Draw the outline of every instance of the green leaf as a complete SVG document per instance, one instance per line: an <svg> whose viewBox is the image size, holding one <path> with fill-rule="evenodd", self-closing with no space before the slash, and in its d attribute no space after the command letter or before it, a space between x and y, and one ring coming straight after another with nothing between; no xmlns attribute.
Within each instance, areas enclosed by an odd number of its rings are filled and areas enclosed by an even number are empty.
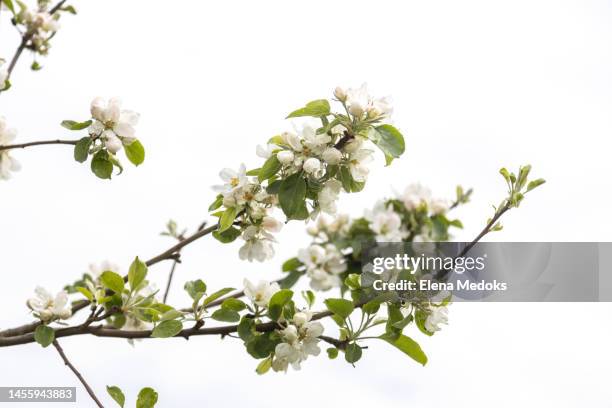
<svg viewBox="0 0 612 408"><path fill-rule="evenodd" d="M86 161L89 154L89 151L92 141L91 137L87 136L80 139L75 146L74 151L74 158L77 162L82 163Z"/></svg>
<svg viewBox="0 0 612 408"><path fill-rule="evenodd" d="M268 332L260 335L256 335L251 338L246 344L247 352L252 356L257 359L266 358L273 352L276 346L280 341L277 336L274 332Z"/></svg>
<svg viewBox="0 0 612 408"><path fill-rule="evenodd" d="M221 216L219 222L219 233L221 233L231 227L237 215L237 208L235 207L230 207L225 210Z"/></svg>
<svg viewBox="0 0 612 408"><path fill-rule="evenodd" d="M382 151L385 154L387 161L388 166L394 158L398 158L405 152L405 142L403 136L396 128L389 124L385 124L371 129L368 136Z"/></svg>
<svg viewBox="0 0 612 408"><path fill-rule="evenodd" d="M427 364L427 357L421 348L419 344L409 337L404 335L400 335L400 336L396 338L392 337L387 334L385 334L379 337L400 350L419 363L423 365Z"/></svg>
<svg viewBox="0 0 612 408"><path fill-rule="evenodd" d="M234 298L229 298L225 300L224 300L221 306L224 309L232 310L238 312L243 310L246 308L246 304L242 301L240 299Z"/></svg>
<svg viewBox="0 0 612 408"><path fill-rule="evenodd" d="M295 173L282 181L279 191L279 200L281 208L288 219L304 219L308 216L305 206L305 200L307 188L306 182L302 176L302 173ZM303 214L305 210L307 214Z"/></svg>
<svg viewBox="0 0 612 408"><path fill-rule="evenodd" d="M2 0L2 4L3 2L6 6L13 14L13 15L17 14L15 12L14 6L12 2L12 0Z"/></svg>
<svg viewBox="0 0 612 408"><path fill-rule="evenodd" d="M200 279L192 281L185 282L184 289L195 302L199 301L206 292L207 287L205 283Z"/></svg>
<svg viewBox="0 0 612 408"><path fill-rule="evenodd" d="M276 180L271 183L270 182L266 188L266 192L270 194L277 194L279 193L282 182L282 180Z"/></svg>
<svg viewBox="0 0 612 408"><path fill-rule="evenodd" d="M272 357L268 357L260 362L257 367L256 369L256 373L260 375L262 375L268 372L272 365Z"/></svg>
<svg viewBox="0 0 612 408"><path fill-rule="evenodd" d="M118 294L122 293L124 289L124 281L122 277L116 273L111 271L106 271L101 274L100 279L105 288L107 288Z"/></svg>
<svg viewBox="0 0 612 408"><path fill-rule="evenodd" d="M137 256L130 266L128 274L128 280L131 290L134 291L139 287L144 280L147 274L148 269L145 263L143 263Z"/></svg>
<svg viewBox="0 0 612 408"><path fill-rule="evenodd" d="M209 206L208 211L213 211L221 207L223 203L223 200L224 198L222 194L218 194L214 202Z"/></svg>
<svg viewBox="0 0 612 408"><path fill-rule="evenodd" d="M287 272L292 271L302 266L302 262L299 261L297 257L295 257L289 259L282 264L282 270L283 272Z"/></svg>
<svg viewBox="0 0 612 408"><path fill-rule="evenodd" d="M94 174L98 177L102 179L110 179L112 174L113 169L113 165L109 158L108 152L104 150L99 150L94 156L91 162L91 169Z"/></svg>
<svg viewBox="0 0 612 408"><path fill-rule="evenodd" d="M228 293L235 290L234 288L224 288L220 290L216 292L215 292L206 298L203 302L203 306L205 306Z"/></svg>
<svg viewBox="0 0 612 408"><path fill-rule="evenodd" d="M302 296L308 304L309 308L312 307L315 301L315 295L311 290L301 291Z"/></svg>
<svg viewBox="0 0 612 408"><path fill-rule="evenodd" d="M260 168L256 168L248 171L246 173L247 176L258 176L261 169Z"/></svg>
<svg viewBox="0 0 612 408"><path fill-rule="evenodd" d="M287 118L299 117L308 116L317 117L324 116L330 114L330 105L328 101L324 99L316 100L307 103L305 107L296 110L289 114Z"/></svg>
<svg viewBox="0 0 612 408"><path fill-rule="evenodd" d="M76 9L71 5L68 5L63 7L59 10L65 11L71 14L76 15L77 13Z"/></svg>
<svg viewBox="0 0 612 408"><path fill-rule="evenodd" d="M281 164L277 158L276 154L272 154L266 161L258 173L258 178L260 182L261 182L270 178L277 174L277 173L281 168Z"/></svg>
<svg viewBox="0 0 612 408"><path fill-rule="evenodd" d="M234 227L230 227L230 228L222 232L217 231L213 231L212 235L216 239L222 243L230 243L237 239L240 236L241 232L240 230Z"/></svg>
<svg viewBox="0 0 612 408"><path fill-rule="evenodd" d="M217 310L210 316L214 319L218 321L225 322L237 322L240 320L240 316L238 312L228 309L222 308Z"/></svg>
<svg viewBox="0 0 612 408"><path fill-rule="evenodd" d="M345 357L346 361L352 364L353 364L359 360L362 356L362 350L360 346L356 343L351 343L347 345L345 352Z"/></svg>
<svg viewBox="0 0 612 408"><path fill-rule="evenodd" d="M130 143L125 145L124 144L125 152L126 156L131 163L137 166L143 163L145 158L145 151L143 146L139 140L135 140Z"/></svg>
<svg viewBox="0 0 612 408"><path fill-rule="evenodd" d="M153 388L146 387L139 392L138 397L136 404L136 408L153 408L158 400L158 394Z"/></svg>
<svg viewBox="0 0 612 408"><path fill-rule="evenodd" d="M352 302L348 300L344 299L336 299L330 298L332 299L326 299L324 302L329 310L334 313L346 319L354 310L354 306Z"/></svg>
<svg viewBox="0 0 612 408"><path fill-rule="evenodd" d="M115 386L107 386L106 388L108 393L119 406L123 408L125 403L125 397L122 391L119 387Z"/></svg>
<svg viewBox="0 0 612 408"><path fill-rule="evenodd" d="M54 341L55 337L55 331L50 327L42 324L37 326L35 330L34 337L36 342L38 343L44 348L50 345Z"/></svg>
<svg viewBox="0 0 612 408"><path fill-rule="evenodd" d="M86 129L88 127L92 124L92 121L90 120L83 122L79 122L71 120L65 120L61 122L61 126L62 126L67 129L75 131Z"/></svg>
<svg viewBox="0 0 612 408"><path fill-rule="evenodd" d="M365 187L365 182L358 182L354 180L350 172L349 168L345 166L341 166L339 170L339 177L343 187L346 192L360 192Z"/></svg>
<svg viewBox="0 0 612 408"><path fill-rule="evenodd" d="M175 320L167 320L158 324L153 330L151 336L158 338L167 338L172 337L178 334L183 328L182 322Z"/></svg>
<svg viewBox="0 0 612 408"><path fill-rule="evenodd" d="M246 342L252 339L255 334L255 323L252 318L247 318L249 317L243 316L238 326L237 332L239 336L242 340Z"/></svg>
<svg viewBox="0 0 612 408"><path fill-rule="evenodd" d="M83 287L75 287L75 289L86 297L89 301L93 301L94 297L92 293L87 289Z"/></svg>
<svg viewBox="0 0 612 408"><path fill-rule="evenodd" d="M529 182L527 186L526 192L528 192L545 183L546 182L545 180L540 178Z"/></svg>
<svg viewBox="0 0 612 408"><path fill-rule="evenodd" d="M290 301L293 295L293 291L286 289L281 289L273 295L270 299L268 306L268 314L271 320L277 320L281 317L283 307Z"/></svg>
<svg viewBox="0 0 612 408"><path fill-rule="evenodd" d="M338 349L334 347L331 347L326 350L328 355L329 359L335 359L338 355Z"/></svg>

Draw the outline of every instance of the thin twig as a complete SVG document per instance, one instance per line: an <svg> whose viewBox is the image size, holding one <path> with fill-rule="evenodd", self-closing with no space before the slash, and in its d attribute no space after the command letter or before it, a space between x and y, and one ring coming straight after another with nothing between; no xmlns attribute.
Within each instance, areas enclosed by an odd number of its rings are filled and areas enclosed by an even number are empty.
<svg viewBox="0 0 612 408"><path fill-rule="evenodd" d="M103 406L96 396L94 392L81 374L75 367L68 359L65 354L62 348L57 340L53 340L53 344L56 349L64 362L78 378L85 388L87 392L94 401L98 407L103 408Z"/></svg>
<svg viewBox="0 0 612 408"><path fill-rule="evenodd" d="M54 140L50 140L30 142L21 144L7 145L0 145L0 151L4 150L24 148L33 146L46 145L58 144L65 145L76 145L78 142L78 140L64 140L56 139Z"/></svg>
<svg viewBox="0 0 612 408"><path fill-rule="evenodd" d="M167 300L170 288L172 283L173 277L178 261L179 260L175 259L172 264L168 278L168 279L165 291L163 297L163 303L165 304Z"/></svg>

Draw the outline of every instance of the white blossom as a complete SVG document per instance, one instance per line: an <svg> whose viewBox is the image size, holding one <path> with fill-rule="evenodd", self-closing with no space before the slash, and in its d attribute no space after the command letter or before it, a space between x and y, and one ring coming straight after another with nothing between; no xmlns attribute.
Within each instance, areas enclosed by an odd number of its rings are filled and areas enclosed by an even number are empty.
<svg viewBox="0 0 612 408"><path fill-rule="evenodd" d="M366 149L360 149L349 155L349 168L351 175L355 181L360 182L365 182L367 178L369 171L368 164L373 161L373 151Z"/></svg>
<svg viewBox="0 0 612 408"><path fill-rule="evenodd" d="M269 232L276 233L281 231L283 225L282 222L271 216L264 216L262 222L262 228Z"/></svg>
<svg viewBox="0 0 612 408"><path fill-rule="evenodd" d="M123 145L128 145L136 140L135 133L135 127L139 120L139 114L129 110L121 110L121 100L117 98L112 98L107 102L104 98L97 97L92 101L90 109L93 121L89 128L89 133L94 136L100 137L106 148L113 154L120 150Z"/></svg>
<svg viewBox="0 0 612 408"><path fill-rule="evenodd" d="M259 262L263 262L273 257L275 253L274 249L269 241L264 239L256 238L257 237L247 240L239 250L239 258L242 260L247 260L251 262L255 260Z"/></svg>
<svg viewBox="0 0 612 408"><path fill-rule="evenodd" d="M303 148L300 137L297 134L289 132L284 132L281 134L281 138L286 145L296 152L301 152Z"/></svg>
<svg viewBox="0 0 612 408"><path fill-rule="evenodd" d="M425 187L420 184L416 183L408 186L405 190L404 194L402 195L401 199L405 206L409 210L414 210L423 205L428 205L431 199L431 191Z"/></svg>
<svg viewBox="0 0 612 408"><path fill-rule="evenodd" d="M18 161L10 155L10 149L6 149L4 150L0 150L0 180L7 180L11 178L11 172L19 171L21 167ZM0 146L5 145L9 145L15 138L17 134L16 130L7 126L5 118L0 116Z"/></svg>
<svg viewBox="0 0 612 408"><path fill-rule="evenodd" d="M448 308L444 306L435 306L431 308L430 312L427 317L424 324L426 330L433 333L441 330L440 324L448 324Z"/></svg>
<svg viewBox="0 0 612 408"><path fill-rule="evenodd" d="M323 151L322 155L322 159L327 163L331 165L334 165L339 164L342 158L342 154L339 150L334 147L328 147Z"/></svg>
<svg viewBox="0 0 612 408"><path fill-rule="evenodd" d="M308 248L302 249L298 252L298 258L306 267L307 276L311 279L310 286L316 290L327 290L335 287L339 287L341 283L340 274L346 271L347 267L343 256L335 245L329 244L324 246L316 244L312 244Z"/></svg>
<svg viewBox="0 0 612 408"><path fill-rule="evenodd" d="M107 260L103 260L100 264L95 264L93 263L89 264L89 273L93 279L97 279L103 272L108 271L114 272L120 274L120 267L116 264Z"/></svg>
<svg viewBox="0 0 612 408"><path fill-rule="evenodd" d="M295 156L293 152L288 150L283 150L277 153L277 158L281 164L286 165L293 163Z"/></svg>
<svg viewBox="0 0 612 408"><path fill-rule="evenodd" d="M334 91L334 95L338 100L342 102L345 101L347 97L347 93L345 89L339 86L337 86Z"/></svg>
<svg viewBox="0 0 612 408"><path fill-rule="evenodd" d="M62 319L68 319L72 314L72 310L70 305L68 302L68 296L66 291L61 291L54 297L46 290L40 286L35 289L36 296L27 300L27 305L42 321L47 322L51 321L57 318Z"/></svg>
<svg viewBox="0 0 612 408"><path fill-rule="evenodd" d="M435 198L430 200L429 204L429 208L430 210L434 215L443 214L448 211L450 205L448 201L448 200L440 198Z"/></svg>
<svg viewBox="0 0 612 408"><path fill-rule="evenodd" d="M308 124L307 124L302 127L300 134L304 142L306 149L306 153L320 155L327 146L331 139L329 135L325 133L321 134L316 134L316 129Z"/></svg>
<svg viewBox="0 0 612 408"><path fill-rule="evenodd" d="M321 168L321 163L317 158L311 157L304 162L303 167L304 171L309 174L314 174L318 172Z"/></svg>
<svg viewBox="0 0 612 408"><path fill-rule="evenodd" d="M311 322L312 313L308 312L297 312L293 317L292 321L283 329L279 331L284 341L276 346L272 363L272 367L274 371L287 371L289 364L296 370L301 369L301 363L307 359L309 355L318 356L321 350L318 344L320 340L319 337L324 333L324 328L320 322Z"/></svg>
<svg viewBox="0 0 612 408"><path fill-rule="evenodd" d="M276 146L272 144L267 144L266 146L258 145L256 147L256 154L257 156L262 158L267 159L273 154L273 152L276 148Z"/></svg>
<svg viewBox="0 0 612 408"><path fill-rule="evenodd" d="M248 179L246 175L246 166L242 163L240 167L237 171L227 168L222 169L219 175L222 180L226 184L213 186L213 190L221 193L226 196L234 192L243 187L248 183Z"/></svg>
<svg viewBox="0 0 612 408"><path fill-rule="evenodd" d="M392 206L385 207L383 202L379 202L372 211L368 211L366 214L366 218L370 223L370 228L376 235L376 240L379 242L400 242L409 234L403 229L401 217L393 210Z"/></svg>
<svg viewBox="0 0 612 408"><path fill-rule="evenodd" d="M267 307L271 297L280 290L279 285L275 282L270 283L270 282L264 280L260 280L256 286L252 282L245 278L243 282L244 286L244 292L247 297L256 305L262 307Z"/></svg>
<svg viewBox="0 0 612 408"><path fill-rule="evenodd" d="M362 138L358 137L357 137L355 138L354 138L344 145L343 150L348 153L353 153L359 150L362 146L363 142Z"/></svg>
<svg viewBox="0 0 612 408"><path fill-rule="evenodd" d="M367 84L363 83L360 87L355 89L351 88L346 91L346 104L351 114L360 119L366 112L369 118L377 118L385 116L389 116L393 111L389 98L374 98L370 96L367 88Z"/></svg>
<svg viewBox="0 0 612 408"><path fill-rule="evenodd" d="M333 215L337 212L336 204L342 185L338 180L333 179L326 181L321 190L318 194L318 200L321 211Z"/></svg>

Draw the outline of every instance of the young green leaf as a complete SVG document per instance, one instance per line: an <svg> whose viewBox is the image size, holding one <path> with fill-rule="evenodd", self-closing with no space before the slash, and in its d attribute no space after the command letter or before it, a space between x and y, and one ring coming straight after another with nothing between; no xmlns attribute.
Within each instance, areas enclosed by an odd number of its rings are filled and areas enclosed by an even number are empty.
<svg viewBox="0 0 612 408"><path fill-rule="evenodd" d="M329 311L330 311L346 319L354 310L354 306L352 302L348 300L344 299L335 299L331 298L326 300L325 299L325 303Z"/></svg>
<svg viewBox="0 0 612 408"><path fill-rule="evenodd" d="M242 301L240 299L234 298L229 298L225 300L224 300L221 306L224 309L232 310L238 312L243 310L246 308L246 304Z"/></svg>
<svg viewBox="0 0 612 408"><path fill-rule="evenodd" d="M106 271L101 274L100 279L105 288L107 288L118 294L122 293L124 289L124 281L122 277L116 273L111 271Z"/></svg>
<svg viewBox="0 0 612 408"><path fill-rule="evenodd" d="M293 295L293 291L286 289L282 289L275 293L270 299L268 306L268 314L271 320L275 320L279 319L282 313L283 308L291 299Z"/></svg>
<svg viewBox="0 0 612 408"><path fill-rule="evenodd" d="M148 269L145 263L143 263L137 256L132 263L129 269L128 276L128 282L132 291L135 291L141 284L144 280L147 274Z"/></svg>
<svg viewBox="0 0 612 408"><path fill-rule="evenodd" d="M80 139L76 144L74 150L74 158L77 162L82 163L86 161L89 154L89 150L92 143L92 138L88 136Z"/></svg>
<svg viewBox="0 0 612 408"><path fill-rule="evenodd" d="M302 262L299 261L297 257L295 257L289 259L282 264L282 271L284 272L288 272L296 269L302 266Z"/></svg>
<svg viewBox="0 0 612 408"><path fill-rule="evenodd" d="M257 367L256 369L256 373L260 375L262 375L268 372L272 365L272 357L268 357L260 362Z"/></svg>
<svg viewBox="0 0 612 408"><path fill-rule="evenodd" d="M330 105L328 101L324 99L316 100L307 103L305 107L296 110L289 114L286 118L301 117L306 116L319 117L327 115L330 113Z"/></svg>
<svg viewBox="0 0 612 408"><path fill-rule="evenodd" d="M158 394L153 388L146 387L141 390L138 395L137 403L136 404L136 408L153 408L158 400Z"/></svg>
<svg viewBox="0 0 612 408"><path fill-rule="evenodd" d="M362 350L360 346L356 343L351 343L347 345L345 352L345 357L346 361L352 364L353 364L359 360L362 356Z"/></svg>
<svg viewBox="0 0 612 408"><path fill-rule="evenodd" d="M207 287L205 283L200 279L192 281L185 282L184 288L189 295L193 300L197 302L206 292Z"/></svg>
<svg viewBox="0 0 612 408"><path fill-rule="evenodd" d="M210 316L214 319L218 321L225 322L237 322L241 319L239 313L233 310L228 309L224 308L220 308L222 309L218 309Z"/></svg>
<svg viewBox="0 0 612 408"><path fill-rule="evenodd" d="M277 158L276 154L274 154L268 158L258 173L258 178L260 182L261 182L270 178L277 174L277 173L281 168L281 164Z"/></svg>
<svg viewBox="0 0 612 408"><path fill-rule="evenodd" d="M122 408L124 407L125 401L125 397L122 391L119 387L115 386L107 386L106 388L108 393L118 405Z"/></svg>
<svg viewBox="0 0 612 408"><path fill-rule="evenodd" d="M86 129L88 127L92 124L92 121L90 120L83 122L78 122L71 120L65 120L61 122L61 126L67 129L75 131Z"/></svg>
<svg viewBox="0 0 612 408"><path fill-rule="evenodd" d="M6 6L12 13L13 15L17 14L15 12L14 6L12 2L12 0L2 0L2 4L3 2Z"/></svg>
<svg viewBox="0 0 612 408"><path fill-rule="evenodd" d="M50 345L54 341L55 337L55 331L50 327L42 324L37 326L35 330L34 337L36 342L38 343L44 348Z"/></svg>
<svg viewBox="0 0 612 408"><path fill-rule="evenodd" d="M203 305L204 307L208 305L208 304L221 297L230 292L236 290L233 288L224 288L220 290L216 292L215 292L209 296L203 301Z"/></svg>
<svg viewBox="0 0 612 408"><path fill-rule="evenodd" d="M108 152L104 150L99 150L94 156L91 162L91 169L94 174L98 177L102 179L110 179L112 174L113 168L113 163L110 161Z"/></svg>
<svg viewBox="0 0 612 408"><path fill-rule="evenodd" d="M143 146L139 140L135 140L130 143L124 145L125 151L126 156L131 163L137 166L143 163L145 158L145 151Z"/></svg>
<svg viewBox="0 0 612 408"><path fill-rule="evenodd" d="M402 134L396 128L391 125L386 124L371 129L371 130L368 136L381 150L385 155L388 166L394 158L398 158L405 152L405 142Z"/></svg>
<svg viewBox="0 0 612 408"><path fill-rule="evenodd" d="M209 206L208 211L213 211L221 207L223 203L223 198L224 198L222 194L218 194L214 202Z"/></svg>
<svg viewBox="0 0 612 408"><path fill-rule="evenodd" d="M288 219L304 219L308 216L305 205L305 201L307 188L306 182L300 173L296 173L282 180L279 191L279 203L284 213Z"/></svg>
<svg viewBox="0 0 612 408"><path fill-rule="evenodd" d="M221 233L228 229L232 226L235 219L237 215L237 208L235 207L230 207L225 210L221 216L219 222L219 233Z"/></svg>
<svg viewBox="0 0 612 408"><path fill-rule="evenodd" d="M240 230L234 227L230 227L230 228L222 232L218 231L213 231L212 235L216 239L222 243L230 243L234 241L240 236L241 232Z"/></svg>
<svg viewBox="0 0 612 408"><path fill-rule="evenodd" d="M397 338L389 336L387 333L379 337L400 350L419 363L423 365L427 364L427 357L421 348L419 344L409 337L404 335L401 335Z"/></svg>
<svg viewBox="0 0 612 408"><path fill-rule="evenodd" d="M154 328L151 335L152 337L161 338L167 338L172 337L178 334L183 328L182 322L175 320L167 320L163 321Z"/></svg>

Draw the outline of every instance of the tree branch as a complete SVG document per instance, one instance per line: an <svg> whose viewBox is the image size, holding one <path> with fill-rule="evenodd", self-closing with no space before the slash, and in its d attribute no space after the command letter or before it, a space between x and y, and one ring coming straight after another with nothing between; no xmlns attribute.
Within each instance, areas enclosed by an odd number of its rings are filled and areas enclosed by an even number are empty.
<svg viewBox="0 0 612 408"><path fill-rule="evenodd" d="M81 374L75 367L68 359L65 354L58 341L54 339L53 345L56 349L64 362L78 378L85 388L87 392L94 401L98 407L103 408L103 406L96 396L92 389L86 381Z"/></svg>
<svg viewBox="0 0 612 408"><path fill-rule="evenodd" d="M76 145L78 142L78 140L64 140L56 139L54 140L50 140L30 142L21 144L7 145L0 145L0 151L4 150L24 148L33 146L46 145L58 144L67 145Z"/></svg>

